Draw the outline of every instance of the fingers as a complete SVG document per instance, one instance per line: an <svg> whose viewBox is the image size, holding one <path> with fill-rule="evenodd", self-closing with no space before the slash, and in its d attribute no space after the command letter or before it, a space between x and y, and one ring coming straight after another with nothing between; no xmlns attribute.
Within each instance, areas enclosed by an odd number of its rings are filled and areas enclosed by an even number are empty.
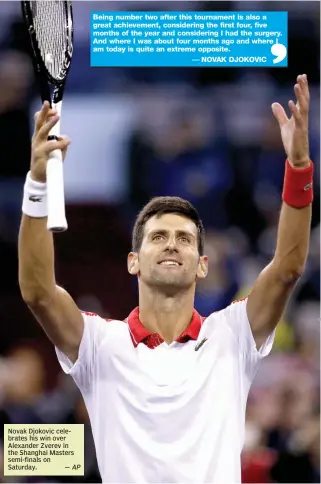
<svg viewBox="0 0 321 484"><path fill-rule="evenodd" d="M40 128L44 122L48 115L48 113L50 106L48 101L45 101L43 104L41 111L36 113L35 116L35 129L36 133Z"/></svg>
<svg viewBox="0 0 321 484"><path fill-rule="evenodd" d="M281 126L288 122L289 120L283 107L278 103L273 103L271 107L272 107L272 111L275 117Z"/></svg>
<svg viewBox="0 0 321 484"><path fill-rule="evenodd" d="M295 124L298 126L302 126L303 120L300 110L300 106L296 104L295 104L293 100L290 100L288 104L291 112L295 121Z"/></svg>
<svg viewBox="0 0 321 484"><path fill-rule="evenodd" d="M53 117L56 113L55 109L50 108L50 105L48 101L45 101L42 106L42 107L41 111L35 113L34 119L35 121L35 133L37 134L46 121L48 117Z"/></svg>
<svg viewBox="0 0 321 484"><path fill-rule="evenodd" d="M60 137L59 136L59 141L64 139L65 140L65 144L63 148L62 149L62 155L64 161L65 158L67 153L67 149L69 145L71 142L71 141L68 137L64 136Z"/></svg>
<svg viewBox="0 0 321 484"><path fill-rule="evenodd" d="M62 151L66 150L69 145L71 142L70 138L67 136L59 136L58 139L58 141L52 140L54 141L49 141L46 145L46 151L48 154L53 151L57 149L59 149Z"/></svg>
<svg viewBox="0 0 321 484"><path fill-rule="evenodd" d="M302 125L303 121L306 122L308 114L309 109L310 97L307 76L306 74L297 76L297 82L294 87L294 91L296 96L297 101L296 104L292 100L288 103L290 110L297 125ZM281 126L288 122L289 120L283 107L278 103L272 103L272 109L273 113L276 118Z"/></svg>
<svg viewBox="0 0 321 484"><path fill-rule="evenodd" d="M299 75L297 78L297 84L295 84L294 89L297 100L297 102L299 105L300 112L303 116L308 114L310 97L308 85L307 80L307 76L305 75Z"/></svg>
<svg viewBox="0 0 321 484"><path fill-rule="evenodd" d="M56 114L47 119L46 123L43 124L38 133L38 137L44 140L47 139L48 136L51 130L59 120L59 115Z"/></svg>
<svg viewBox="0 0 321 484"><path fill-rule="evenodd" d="M303 90L304 95L306 96L309 101L310 96L309 93L309 88L307 76L308 75L304 74L302 75L297 76L297 81L301 86Z"/></svg>
<svg viewBox="0 0 321 484"><path fill-rule="evenodd" d="M309 91L307 80L307 76L305 75L297 75L297 83L294 87L294 91L296 96L297 101L296 105L292 100L289 103L289 107L295 121L296 125L302 127L304 123L306 123L308 115L309 107L310 96Z"/></svg>

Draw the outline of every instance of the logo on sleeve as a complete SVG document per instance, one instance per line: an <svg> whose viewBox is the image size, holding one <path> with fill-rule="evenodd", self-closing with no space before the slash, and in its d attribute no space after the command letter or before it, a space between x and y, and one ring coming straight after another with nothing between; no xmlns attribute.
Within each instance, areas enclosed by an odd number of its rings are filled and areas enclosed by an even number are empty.
<svg viewBox="0 0 321 484"><path fill-rule="evenodd" d="M31 196L29 196L29 200L33 202L40 202L42 201L42 197L33 195Z"/></svg>

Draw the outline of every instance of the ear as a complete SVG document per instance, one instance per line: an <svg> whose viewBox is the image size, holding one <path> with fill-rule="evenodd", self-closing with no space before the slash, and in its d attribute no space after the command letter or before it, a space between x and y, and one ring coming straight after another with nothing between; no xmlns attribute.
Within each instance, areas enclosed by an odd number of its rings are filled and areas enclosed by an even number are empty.
<svg viewBox="0 0 321 484"><path fill-rule="evenodd" d="M207 276L208 270L208 257L206 256L201 256L200 259L198 266L197 273L197 278L199 279L203 279Z"/></svg>
<svg viewBox="0 0 321 484"><path fill-rule="evenodd" d="M137 275L139 271L139 267L138 254L134 252L130 252L128 255L127 261L128 271L131 275Z"/></svg>

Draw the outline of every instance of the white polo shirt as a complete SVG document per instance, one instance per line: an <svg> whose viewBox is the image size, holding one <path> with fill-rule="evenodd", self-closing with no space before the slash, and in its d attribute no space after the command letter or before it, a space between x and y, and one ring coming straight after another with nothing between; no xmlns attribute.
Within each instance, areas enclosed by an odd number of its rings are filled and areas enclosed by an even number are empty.
<svg viewBox="0 0 321 484"><path fill-rule="evenodd" d="M271 351L275 330L262 347L257 351L246 313L246 299L233 303L223 310L214 313L205 319L194 310L192 321L187 329L178 340L168 345L157 335L152 335L144 328L139 320L139 309L135 309L125 321L106 320L92 313L83 313L85 325L78 358L74 364L60 351L56 348L58 359L64 372L71 375L83 395L91 423L99 468L103 483L207 483L224 484L241 482L241 465L240 456L244 440L246 404L249 390L261 359Z"/></svg>

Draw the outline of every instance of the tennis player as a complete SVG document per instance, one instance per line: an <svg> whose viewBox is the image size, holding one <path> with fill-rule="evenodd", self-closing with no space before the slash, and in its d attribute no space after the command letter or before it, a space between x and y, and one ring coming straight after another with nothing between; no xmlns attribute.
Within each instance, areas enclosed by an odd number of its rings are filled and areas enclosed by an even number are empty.
<svg viewBox="0 0 321 484"><path fill-rule="evenodd" d="M275 254L271 261L259 275L252 291L245 299L233 302L227 307L204 318L194 308L195 283L207 275L208 260L204 252L204 229L197 213L189 202L175 197L153 198L138 215L133 231L132 251L128 256L128 272L139 280L139 304L124 321L104 319L98 315L81 311L70 296L55 280L53 236L46 228L46 164L49 152L57 146L46 139L57 118L46 103L37 115L32 146L31 166L25 184L19 240L19 280L22 297L54 345L62 369L73 378L82 393L90 418L102 481L106 483L237 483L241 481L241 453L244 440L246 403L249 391L261 360L271 352L277 324L296 284L303 272L307 261L313 194L313 164L309 156L308 128L309 92L307 77L300 74L294 87L297 102L290 101L291 120L279 103L272 104L272 111L279 124L286 155L284 185ZM60 137L59 146L65 152L70 141L67 137Z"/></svg>

